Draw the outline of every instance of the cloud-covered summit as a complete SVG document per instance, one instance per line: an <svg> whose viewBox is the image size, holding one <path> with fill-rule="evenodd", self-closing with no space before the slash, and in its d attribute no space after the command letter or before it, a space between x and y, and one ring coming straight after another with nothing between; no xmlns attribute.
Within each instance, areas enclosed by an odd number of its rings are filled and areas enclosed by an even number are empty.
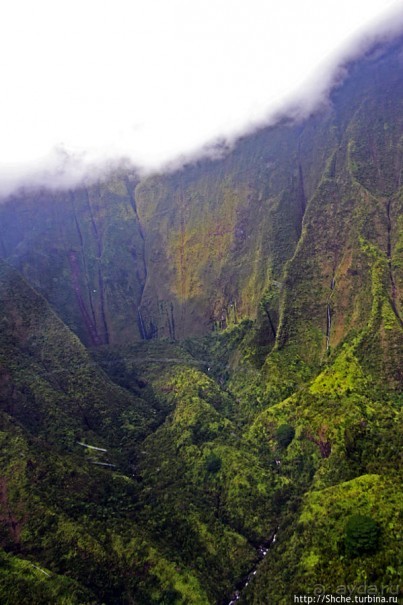
<svg viewBox="0 0 403 605"><path fill-rule="evenodd" d="M330 89L346 72L339 67L366 50L374 41L391 38L403 28L403 3L399 1L363 0L322 2L311 0L301 3L285 0L281 3L256 0L248 2L221 0L215 3L179 0L120 0L116 3L72 0L58 2L17 0L6 7L0 27L0 53L2 65L2 109L0 113L0 190L4 195L25 184L67 187L91 174L95 177L124 158L144 172L174 165L184 157L202 153L217 153L216 139L232 142L238 136L263 124L272 123L281 112L302 118L325 100Z"/></svg>

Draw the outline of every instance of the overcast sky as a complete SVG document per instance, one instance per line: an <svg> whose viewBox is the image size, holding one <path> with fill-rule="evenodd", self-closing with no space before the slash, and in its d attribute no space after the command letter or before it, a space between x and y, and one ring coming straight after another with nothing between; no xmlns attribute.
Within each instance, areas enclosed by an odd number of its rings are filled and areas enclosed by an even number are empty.
<svg viewBox="0 0 403 605"><path fill-rule="evenodd" d="M155 168L195 150L219 137L231 137L265 121L294 94L317 100L329 84L328 78L336 62L362 43L363 34L395 27L403 18L403 0L129 0L13 0L3 3L0 13L0 80L1 84L0 123L0 181L6 189L18 181L42 173L45 167L61 171L67 155L76 159L65 168L72 178L79 166L127 155L140 167ZM388 25L382 25L386 16Z"/></svg>

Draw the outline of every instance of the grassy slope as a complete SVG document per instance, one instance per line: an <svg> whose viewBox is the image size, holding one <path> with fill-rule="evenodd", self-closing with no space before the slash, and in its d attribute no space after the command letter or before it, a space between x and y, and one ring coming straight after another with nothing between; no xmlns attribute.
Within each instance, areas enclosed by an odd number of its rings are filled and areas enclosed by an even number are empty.
<svg viewBox="0 0 403 605"><path fill-rule="evenodd" d="M8 552L0 580L1 601L5 603L21 603L21 594L35 602L95 603L100 601L130 603L134 591L141 603L161 602L161 594L194 594L193 603L208 602L195 574L185 568L179 570L150 539L135 515L138 488L132 477L141 438L160 422L163 410L111 382L94 363L83 346L55 315L43 298L34 292L14 270L2 264L0 270L0 294L3 328L1 334L1 483L0 514L2 519L1 544ZM79 447L78 440L108 449L105 453ZM105 470L93 461L114 464Z"/></svg>
<svg viewBox="0 0 403 605"><path fill-rule="evenodd" d="M273 478L242 441L239 428L230 420L233 399L199 369L204 366L178 347L162 343L141 343L129 350L97 349L96 358L121 386L111 381L91 358L81 343L54 314L47 303L11 267L0 265L0 303L2 308L0 410L0 513L2 524L0 543L5 552L0 580L1 601L15 605L23 594L38 603L209 603L223 597L257 557L251 543L265 538L272 528L273 519L269 496L274 487ZM81 447L79 441L109 450L102 452ZM115 465L104 469L93 461Z"/></svg>
<svg viewBox="0 0 403 605"><path fill-rule="evenodd" d="M293 594L312 593L316 585L324 585L326 593L335 592L340 585L360 585L395 586L401 583L402 555L400 535L402 516L402 471L400 460L403 433L402 429L401 404L397 396L377 389L354 353L354 347L345 345L334 361L307 387L283 402L265 410L257 417L249 431L250 445L259 450L261 457L276 456L281 462L278 472L289 481L289 491L284 493L283 506L287 512L280 525L279 540L270 553L252 591L247 595L246 603L265 603L267 598L273 598L276 603L287 603ZM372 517L378 523L381 533L380 546L375 554L366 554L354 559L348 557L343 549L346 522L354 513ZM295 438L286 449L279 448L276 438L276 429L285 422L295 429Z"/></svg>

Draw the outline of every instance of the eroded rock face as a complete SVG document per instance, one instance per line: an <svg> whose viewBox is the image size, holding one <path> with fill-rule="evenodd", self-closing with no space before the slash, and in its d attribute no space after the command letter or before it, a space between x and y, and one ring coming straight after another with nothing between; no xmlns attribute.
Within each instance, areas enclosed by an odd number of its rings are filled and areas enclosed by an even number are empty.
<svg viewBox="0 0 403 605"><path fill-rule="evenodd" d="M72 329L89 345L130 342L134 340L167 337L175 339L223 328L246 317L255 317L260 299L272 279L279 279L285 261L291 257L299 238L305 202L302 168L297 154L299 132L294 128L285 126L278 129L265 131L243 142L229 157L219 162L205 161L173 175L153 177L139 184L127 174L120 174L110 181L89 188L65 192L37 192L16 196L1 206L1 255L18 268L31 283L44 294Z"/></svg>

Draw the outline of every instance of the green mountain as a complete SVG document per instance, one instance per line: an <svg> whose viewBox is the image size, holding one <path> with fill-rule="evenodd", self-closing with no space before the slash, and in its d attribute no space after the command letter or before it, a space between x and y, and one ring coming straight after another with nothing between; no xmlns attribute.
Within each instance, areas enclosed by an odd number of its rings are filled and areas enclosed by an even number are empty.
<svg viewBox="0 0 403 605"><path fill-rule="evenodd" d="M177 171L139 180L134 171L120 170L94 185L63 191L23 190L0 205L0 434L1 602L9 605L36 604L228 603L237 590L240 604L291 603L294 595L337 592L397 594L401 584L402 478L400 460L403 433L401 424L403 325L403 190L401 179L403 160L403 41L376 48L349 67L349 76L317 113L297 122L287 118L240 140L221 160L202 159Z"/></svg>

